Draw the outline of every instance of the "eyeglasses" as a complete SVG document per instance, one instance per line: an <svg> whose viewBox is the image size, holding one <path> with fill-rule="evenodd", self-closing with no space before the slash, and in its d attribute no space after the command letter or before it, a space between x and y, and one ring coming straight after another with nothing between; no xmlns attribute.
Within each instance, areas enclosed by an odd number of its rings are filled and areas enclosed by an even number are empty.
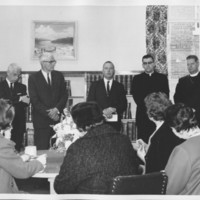
<svg viewBox="0 0 200 200"><path fill-rule="evenodd" d="M152 60L151 62L143 62L143 65L152 64L153 64Z"/></svg>
<svg viewBox="0 0 200 200"><path fill-rule="evenodd" d="M47 62L51 64L53 64L57 62L54 60L51 61L44 61L42 62Z"/></svg>

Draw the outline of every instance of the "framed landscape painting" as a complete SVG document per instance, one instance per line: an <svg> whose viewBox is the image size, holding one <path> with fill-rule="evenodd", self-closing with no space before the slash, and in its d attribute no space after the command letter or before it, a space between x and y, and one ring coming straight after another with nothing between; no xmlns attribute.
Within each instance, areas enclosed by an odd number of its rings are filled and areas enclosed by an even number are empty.
<svg viewBox="0 0 200 200"><path fill-rule="evenodd" d="M76 38L77 26L76 22L72 22L42 21L33 21L33 51L32 49L33 58L38 58L39 55L44 51L49 51L53 52L56 58L56 59L65 60L75 60L77 57Z"/></svg>

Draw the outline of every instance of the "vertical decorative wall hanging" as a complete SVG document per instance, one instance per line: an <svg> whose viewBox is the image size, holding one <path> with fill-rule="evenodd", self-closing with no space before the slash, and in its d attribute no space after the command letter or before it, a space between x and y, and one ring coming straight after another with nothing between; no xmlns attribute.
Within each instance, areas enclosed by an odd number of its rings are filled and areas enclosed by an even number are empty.
<svg viewBox="0 0 200 200"><path fill-rule="evenodd" d="M146 45L147 53L149 53L153 55L155 59L156 69L157 71L161 73L166 74L168 73L167 68L167 60L166 56L167 50L167 14L168 6L162 6L147 6L146 11Z"/></svg>

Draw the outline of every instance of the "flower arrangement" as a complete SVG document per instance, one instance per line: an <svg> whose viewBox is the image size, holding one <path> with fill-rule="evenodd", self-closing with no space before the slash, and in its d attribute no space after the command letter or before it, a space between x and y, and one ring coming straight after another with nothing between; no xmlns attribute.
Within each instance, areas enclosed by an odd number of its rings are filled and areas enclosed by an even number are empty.
<svg viewBox="0 0 200 200"><path fill-rule="evenodd" d="M55 135L53 135L50 141L54 138L56 139L55 144L54 142L53 147L50 143L51 148L58 151L62 152L67 150L70 145L83 135L83 133L79 131L76 127L76 125L73 121L72 117L69 111L65 108L63 111L64 114L61 117L60 123L57 124L53 126L53 130L55 131Z"/></svg>

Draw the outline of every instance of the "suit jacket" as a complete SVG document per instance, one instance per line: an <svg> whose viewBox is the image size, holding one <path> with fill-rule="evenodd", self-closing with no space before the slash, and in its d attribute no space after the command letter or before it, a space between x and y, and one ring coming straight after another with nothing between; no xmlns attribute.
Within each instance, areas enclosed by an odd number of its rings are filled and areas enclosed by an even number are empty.
<svg viewBox="0 0 200 200"><path fill-rule="evenodd" d="M168 177L168 181L166 194L181 195L200 195L200 144L200 136L196 136L187 140L183 143L176 147L175 148L170 156L170 157L166 166L165 170Z"/></svg>
<svg viewBox="0 0 200 200"><path fill-rule="evenodd" d="M163 123L161 127L157 130L151 139L151 143L145 157L146 163L146 173L157 172L163 170L164 170L170 155L174 148L175 147L181 143L185 141L184 140L179 138L174 134L169 126L165 123Z"/></svg>
<svg viewBox="0 0 200 200"><path fill-rule="evenodd" d="M24 179L28 178L32 176L36 173L42 170L43 168L42 164L39 161L35 160L28 162L23 162L23 161L19 155L14 152L14 149L15 143L7 139L5 139L0 133L0 178L1 182L0 187L0 193L15 193L19 192L16 184L14 178Z"/></svg>
<svg viewBox="0 0 200 200"><path fill-rule="evenodd" d="M144 72L142 73L134 76L131 85L131 93L133 96L134 100L137 105L136 114L136 123L138 130L138 136L144 140L146 142L148 142L148 139L151 134L155 128L155 126L153 122L149 120L148 116L147 115L144 100L147 95L152 93L155 92L162 92L166 93L167 96L169 96L169 89L168 80L166 75L155 72L150 76Z"/></svg>
<svg viewBox="0 0 200 200"><path fill-rule="evenodd" d="M188 75L183 77L179 79L174 96L174 99L175 103L183 103L195 109L196 110L197 118L200 125L200 73L195 77L193 78Z"/></svg>
<svg viewBox="0 0 200 200"><path fill-rule="evenodd" d="M104 81L103 79L100 80L92 83L89 92L87 99L87 101L94 101L98 103L102 110L109 107L113 107L116 108L119 119L120 120L123 113L126 109L127 105L126 93L122 84L114 80L113 81L112 86L110 90L110 94L108 97L107 95L105 86Z"/></svg>
<svg viewBox="0 0 200 200"><path fill-rule="evenodd" d="M20 120L21 125L19 126L18 124L18 127L23 127L22 133L26 132L25 131L26 116L26 109L25 109L28 104L24 103L19 101L21 95L22 96L23 96L27 94L26 90L26 86L24 84L17 82L14 83L14 88L12 92L12 95L9 86L6 80L5 80L1 82L0 83L0 98L6 99L10 101L10 103L12 103L15 108L15 118L21 119ZM15 124L13 124L13 129L14 127L15 129ZM16 121L14 119L13 123ZM16 123L19 123L19 119L18 122Z"/></svg>
<svg viewBox="0 0 200 200"><path fill-rule="evenodd" d="M130 141L128 137L124 135L120 134L116 134L116 131L110 126L106 124L103 124L90 129L82 138L75 141L68 149L62 165L60 169L59 175L55 179L54 188L57 193L82 193L95 194L107 193L110 180L114 177L118 175L126 175L137 174L138 165L138 161L136 153L133 149Z"/></svg>
<svg viewBox="0 0 200 200"><path fill-rule="evenodd" d="M55 122L48 117L48 115L47 110L55 107L62 113L63 110L66 104L68 96L67 95L66 87L64 79L64 77L61 72L56 71L52 71L51 73L52 79L52 84L50 88L49 85L48 85L41 71L38 71L30 76L28 81L28 85L30 98L33 108L33 123L35 128L44 128L49 127L50 124L55 124Z"/></svg>

